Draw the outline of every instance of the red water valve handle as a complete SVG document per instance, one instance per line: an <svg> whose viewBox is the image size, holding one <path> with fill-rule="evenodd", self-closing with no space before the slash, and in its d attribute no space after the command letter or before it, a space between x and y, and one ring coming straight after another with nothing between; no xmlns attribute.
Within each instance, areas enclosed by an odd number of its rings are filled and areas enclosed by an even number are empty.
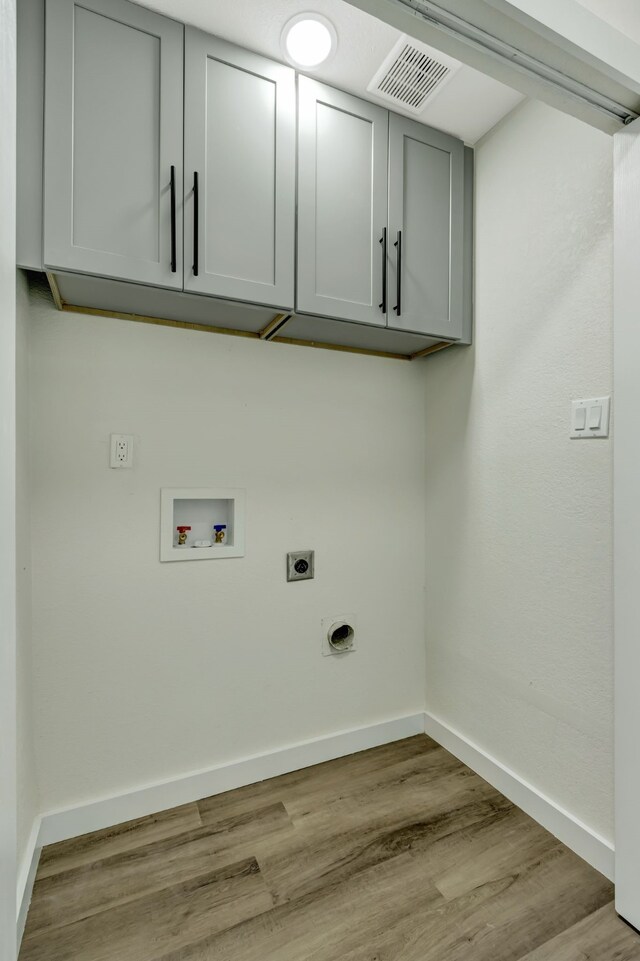
<svg viewBox="0 0 640 961"><path fill-rule="evenodd" d="M182 533L187 531L191 531L191 526L179 526L175 529L179 532Z"/></svg>

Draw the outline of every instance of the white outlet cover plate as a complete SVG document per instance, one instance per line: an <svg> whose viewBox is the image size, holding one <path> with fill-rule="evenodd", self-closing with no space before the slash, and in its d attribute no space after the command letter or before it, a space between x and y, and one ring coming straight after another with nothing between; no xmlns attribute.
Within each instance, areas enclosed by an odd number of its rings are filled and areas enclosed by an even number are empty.
<svg viewBox="0 0 640 961"><path fill-rule="evenodd" d="M571 439L604 438L609 437L610 409L610 396L572 401Z"/></svg>
<svg viewBox="0 0 640 961"><path fill-rule="evenodd" d="M344 614L322 619L322 652L323 656L337 655L344 656L356 650L358 638L357 619L355 614ZM347 621L354 629L355 634L353 644L349 650L341 652L335 650L329 643L328 638L328 634L333 624Z"/></svg>
<svg viewBox="0 0 640 961"><path fill-rule="evenodd" d="M130 469L133 465L133 443L134 439L132 435L111 434L110 441L110 467L114 469Z"/></svg>

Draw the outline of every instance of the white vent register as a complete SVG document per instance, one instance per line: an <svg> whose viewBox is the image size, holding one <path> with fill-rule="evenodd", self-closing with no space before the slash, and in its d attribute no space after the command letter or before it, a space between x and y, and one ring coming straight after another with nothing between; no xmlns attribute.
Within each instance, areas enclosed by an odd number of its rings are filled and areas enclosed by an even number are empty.
<svg viewBox="0 0 640 961"><path fill-rule="evenodd" d="M451 78L461 65L459 62L403 34L397 42L366 89L382 99L417 115L422 113L428 104Z"/></svg>

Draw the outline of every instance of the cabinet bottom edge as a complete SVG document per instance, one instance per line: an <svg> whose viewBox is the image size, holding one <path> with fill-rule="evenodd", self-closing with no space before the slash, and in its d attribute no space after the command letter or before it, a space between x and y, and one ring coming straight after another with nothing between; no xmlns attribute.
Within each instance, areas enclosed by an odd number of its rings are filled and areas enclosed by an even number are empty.
<svg viewBox="0 0 640 961"><path fill-rule="evenodd" d="M63 299L58 288L55 273L46 270L46 276L56 308L63 312L116 319L167 327L246 338L285 345L301 346L395 360L408 361L424 357L454 345L453 341L443 341L411 353L400 353L370 348L328 343L318 340L310 340L276 335L265 337L265 331L253 331L208 325L142 314L74 304ZM281 313L272 323L280 320L285 321L278 325L277 330L286 328L285 314Z"/></svg>

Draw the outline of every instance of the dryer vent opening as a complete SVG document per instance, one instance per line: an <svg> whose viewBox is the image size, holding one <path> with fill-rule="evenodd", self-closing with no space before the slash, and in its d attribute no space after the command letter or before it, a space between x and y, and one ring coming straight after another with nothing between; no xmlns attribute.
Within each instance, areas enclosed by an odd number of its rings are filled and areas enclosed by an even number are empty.
<svg viewBox="0 0 640 961"><path fill-rule="evenodd" d="M328 633L328 640L331 647L337 652L343 652L351 650L353 647L355 636L355 630L351 625L345 622L338 622L332 625Z"/></svg>

